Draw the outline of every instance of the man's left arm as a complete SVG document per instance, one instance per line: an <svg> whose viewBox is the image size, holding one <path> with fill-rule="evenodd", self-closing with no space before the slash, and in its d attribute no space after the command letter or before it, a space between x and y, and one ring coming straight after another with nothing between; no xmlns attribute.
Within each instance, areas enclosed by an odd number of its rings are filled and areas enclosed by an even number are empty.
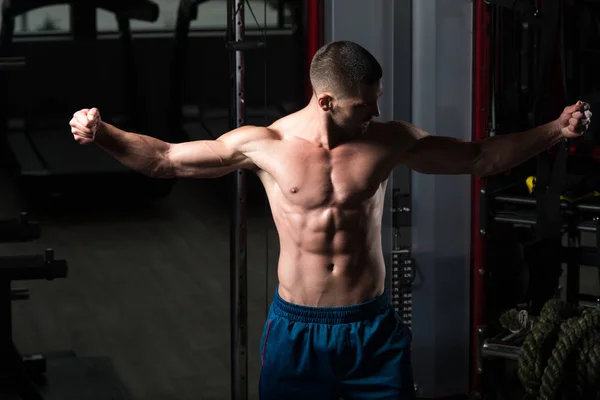
<svg viewBox="0 0 600 400"><path fill-rule="evenodd" d="M403 163L415 171L427 174L470 174L482 177L498 174L519 165L556 144L562 139L579 137L587 130L592 114L587 103L577 102L576 104L565 108L558 119L530 130L522 132L499 135L474 142L467 142L448 137L434 136L415 126L404 122L392 122L392 129L399 128L402 134L396 135L395 146L399 163Z"/></svg>

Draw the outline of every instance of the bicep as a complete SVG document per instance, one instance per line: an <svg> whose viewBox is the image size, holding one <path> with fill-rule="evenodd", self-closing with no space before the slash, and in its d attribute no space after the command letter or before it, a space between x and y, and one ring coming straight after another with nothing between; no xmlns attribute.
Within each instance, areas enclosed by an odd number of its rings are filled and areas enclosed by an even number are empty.
<svg viewBox="0 0 600 400"><path fill-rule="evenodd" d="M219 177L240 169L251 169L255 166L244 151L252 140L251 127L247 128L231 131L215 140L203 140L174 144L170 145L168 158L173 174L178 177L195 177L204 178Z"/></svg>
<svg viewBox="0 0 600 400"><path fill-rule="evenodd" d="M481 153L479 144L475 142L465 142L454 138L428 135L414 141L406 150L402 156L402 162L415 171L426 174L445 174L449 175L466 174L472 174L476 169Z"/></svg>
<svg viewBox="0 0 600 400"><path fill-rule="evenodd" d="M394 145L397 161L418 172L426 174L472 174L480 158L481 153L480 145L475 142L466 142L451 137L435 136L416 126L405 122L394 122L393 126L395 131L394 140Z"/></svg>

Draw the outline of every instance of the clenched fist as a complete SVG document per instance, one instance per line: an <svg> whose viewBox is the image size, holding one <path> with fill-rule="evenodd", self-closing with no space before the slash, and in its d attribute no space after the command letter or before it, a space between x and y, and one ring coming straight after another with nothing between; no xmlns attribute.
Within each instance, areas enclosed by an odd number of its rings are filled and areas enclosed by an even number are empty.
<svg viewBox="0 0 600 400"><path fill-rule="evenodd" d="M75 113L70 121L71 131L75 140L81 144L87 144L91 143L95 140L97 131L101 121L100 114L97 108L90 109L83 109Z"/></svg>
<svg viewBox="0 0 600 400"><path fill-rule="evenodd" d="M564 138L575 138L580 136L587 130L591 120L592 115L589 104L579 101L576 104L566 107L557 121Z"/></svg>

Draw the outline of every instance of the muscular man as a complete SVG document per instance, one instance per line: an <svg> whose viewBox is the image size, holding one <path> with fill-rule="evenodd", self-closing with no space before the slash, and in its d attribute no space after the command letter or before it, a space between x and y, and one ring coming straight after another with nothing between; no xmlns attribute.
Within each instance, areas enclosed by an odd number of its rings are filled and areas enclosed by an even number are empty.
<svg viewBox="0 0 600 400"><path fill-rule="evenodd" d="M410 356L410 334L389 304L384 292L385 268L381 242L381 226L384 196L390 171L400 163L424 174L472 174L478 176L494 175L520 164L564 139L577 137L587 129L591 116L588 105L580 102L566 108L557 119L529 131L492 137L478 142L463 142L456 139L431 135L410 123L400 121L376 122L372 118L379 116L378 100L382 92L382 67L367 50L352 42L340 41L323 46L314 57L309 71L314 95L306 107L265 127L245 126L227 133L217 139L171 144L143 135L124 131L103 122L97 109L84 109L76 113L70 123L75 140L82 144L95 143L128 167L154 178L217 178L241 168L254 171L262 181L269 199L280 240L278 271L279 285L266 322L260 348L262 365L260 392L263 400L400 399L414 398Z"/></svg>

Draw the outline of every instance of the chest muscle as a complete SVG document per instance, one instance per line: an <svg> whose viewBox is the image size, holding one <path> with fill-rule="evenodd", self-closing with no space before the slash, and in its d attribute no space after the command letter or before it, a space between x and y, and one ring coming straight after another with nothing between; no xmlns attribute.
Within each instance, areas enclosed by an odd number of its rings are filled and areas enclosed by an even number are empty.
<svg viewBox="0 0 600 400"><path fill-rule="evenodd" d="M269 161L265 159L263 168L274 180L280 196L284 196L287 201L303 209L312 209L330 206L346 208L353 208L363 203L374 195L379 188L382 181L387 177L383 167L383 155L375 148L367 145L345 145L330 151L310 145L283 148L270 154Z"/></svg>

